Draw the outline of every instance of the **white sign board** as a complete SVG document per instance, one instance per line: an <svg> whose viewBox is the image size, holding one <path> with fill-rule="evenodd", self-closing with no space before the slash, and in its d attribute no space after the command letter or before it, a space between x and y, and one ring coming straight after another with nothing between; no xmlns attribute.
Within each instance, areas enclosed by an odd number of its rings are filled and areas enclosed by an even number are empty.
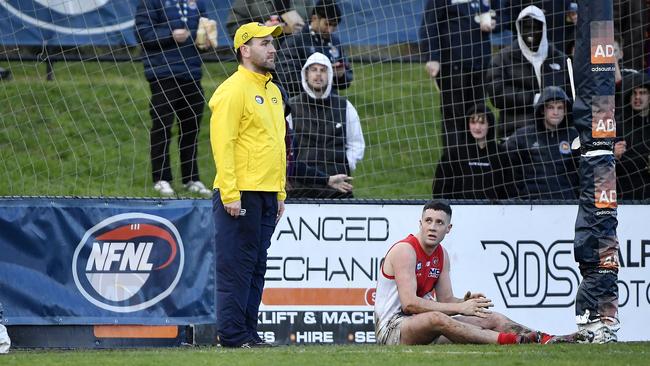
<svg viewBox="0 0 650 366"><path fill-rule="evenodd" d="M342 316L328 313L314 319L313 312L346 312L343 321L334 324L364 324L372 330L372 319L368 315L374 303L374 292L382 258L391 245L418 230L422 205L363 205L305 204L289 205L274 234L269 257L260 323L280 325L284 322L312 324ZM577 206L563 205L523 206L455 205L453 209L452 230L442 244L448 251L454 292L458 298L468 290L485 293L495 304L494 309L523 324L549 333L562 334L576 331L574 301L580 278L579 270L573 258L573 238ZM619 313L621 328L618 334L620 341L634 341L649 340L650 315L650 228L644 222L650 215L650 206L619 206L619 236L621 260L619 275ZM347 336L350 340L356 336L353 331ZM300 320L284 318L302 316Z"/></svg>

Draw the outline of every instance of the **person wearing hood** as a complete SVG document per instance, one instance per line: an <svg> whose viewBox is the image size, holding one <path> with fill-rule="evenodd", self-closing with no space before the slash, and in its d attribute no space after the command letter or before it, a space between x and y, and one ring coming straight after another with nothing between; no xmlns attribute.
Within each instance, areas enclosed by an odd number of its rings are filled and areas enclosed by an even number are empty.
<svg viewBox="0 0 650 366"><path fill-rule="evenodd" d="M578 164L579 152L571 150L571 143L579 135L575 127L570 127L570 114L571 103L565 92L560 87L551 86L545 88L535 106L536 119L534 124L517 129L504 143L504 149L507 154L512 172L513 182L510 183L511 189L511 197L525 199L574 199L578 198L579 180Z"/></svg>
<svg viewBox="0 0 650 366"><path fill-rule="evenodd" d="M625 141L625 151L620 158L617 165L617 197L622 200L641 200L650 197L650 82L649 77L642 73L631 74L623 79L623 104L617 129L617 135Z"/></svg>
<svg viewBox="0 0 650 366"><path fill-rule="evenodd" d="M504 189L502 172L500 168L500 160L499 156L500 148L495 139L495 119L491 111L483 104L476 104L470 108L467 114L465 131L462 141L458 146L444 150L443 155L437 166L432 188L433 198L458 199L473 199L492 200L508 198Z"/></svg>
<svg viewBox="0 0 650 366"><path fill-rule="evenodd" d="M339 39L334 33L342 18L342 12L335 0L319 0L313 8L309 23L304 26L301 32L285 37L278 52L278 61L276 65L276 75L291 98L301 92L301 70L308 57L314 53L318 52L328 56L334 69L334 75L332 87L333 91L348 88L353 80L353 74L350 64L347 60Z"/></svg>
<svg viewBox="0 0 650 366"><path fill-rule="evenodd" d="M425 69L429 77L439 79L440 85L441 110L443 119L443 135L446 149L454 148L460 141L462 132L466 123L464 107L485 100L483 72L489 65L491 51L490 36L496 25L489 1L475 0L458 1L448 0L428 0L426 5L420 30L420 36L422 51L426 60Z"/></svg>
<svg viewBox="0 0 650 366"><path fill-rule="evenodd" d="M527 125L535 119L535 104L542 90L549 86L557 86L567 91L570 84L566 63L567 58L565 54L552 45L547 39L546 20L542 10L534 6L529 6L522 10L516 21L517 41L511 46L503 48L500 52L493 56L490 67L486 73L486 82L491 85L488 89L494 105L500 109L499 138L510 135L516 129Z"/></svg>
<svg viewBox="0 0 650 366"><path fill-rule="evenodd" d="M301 83L304 91L290 100L292 112L291 117L294 133L293 139L295 166L295 171L289 181L292 188L288 195L292 198L352 198L351 173L355 170L357 163L363 158L365 147L359 116L355 108L347 99L332 92L334 73L329 57L317 52L308 58L301 71Z"/></svg>
<svg viewBox="0 0 650 366"><path fill-rule="evenodd" d="M567 40L571 39L572 35L571 31L567 28L567 20L572 12L577 13L577 2L569 0L510 0L506 2L511 12L515 17L526 7L531 5L538 6L546 16L547 20L547 33L550 42L560 49L565 50L563 46ZM513 24L509 25L512 29Z"/></svg>

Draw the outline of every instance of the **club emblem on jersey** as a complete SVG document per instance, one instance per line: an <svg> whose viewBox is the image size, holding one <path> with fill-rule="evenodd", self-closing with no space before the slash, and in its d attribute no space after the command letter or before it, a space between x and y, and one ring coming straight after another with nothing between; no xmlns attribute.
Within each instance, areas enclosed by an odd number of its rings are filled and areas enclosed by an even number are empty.
<svg viewBox="0 0 650 366"><path fill-rule="evenodd" d="M433 258L433 266L437 266L439 262L439 260L436 256L436 258Z"/></svg>
<svg viewBox="0 0 650 366"><path fill-rule="evenodd" d="M571 153L571 147L568 141L561 141L559 144L559 149L560 153L565 155Z"/></svg>
<svg viewBox="0 0 650 366"><path fill-rule="evenodd" d="M276 97L272 97L271 100L271 101L273 104L277 104L278 103L278 99Z"/></svg>

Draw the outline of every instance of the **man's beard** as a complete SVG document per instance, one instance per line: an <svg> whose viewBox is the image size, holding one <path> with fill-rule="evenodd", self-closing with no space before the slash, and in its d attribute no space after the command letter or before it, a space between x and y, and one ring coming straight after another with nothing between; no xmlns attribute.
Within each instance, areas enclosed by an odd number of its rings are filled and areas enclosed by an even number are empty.
<svg viewBox="0 0 650 366"><path fill-rule="evenodd" d="M275 64L265 60L261 62L256 62L255 65L258 69L260 71L267 73L275 71Z"/></svg>
<svg viewBox="0 0 650 366"><path fill-rule="evenodd" d="M326 85L320 86L309 85L311 89L314 93L324 93L324 92L326 89Z"/></svg>

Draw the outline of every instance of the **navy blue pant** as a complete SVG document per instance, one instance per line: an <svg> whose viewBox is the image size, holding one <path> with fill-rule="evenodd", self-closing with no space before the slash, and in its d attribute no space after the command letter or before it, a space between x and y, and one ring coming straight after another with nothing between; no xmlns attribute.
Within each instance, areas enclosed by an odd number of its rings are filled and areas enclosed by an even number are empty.
<svg viewBox="0 0 650 366"><path fill-rule="evenodd" d="M245 215L235 218L226 213L218 191L213 196L213 210L215 222L216 264L216 282L217 330L222 345L234 347L250 341L262 341L257 334L258 312L264 286L264 278L266 270L267 253L276 224L277 206L277 192L262 192L246 191L241 193L241 207L246 210Z"/></svg>

